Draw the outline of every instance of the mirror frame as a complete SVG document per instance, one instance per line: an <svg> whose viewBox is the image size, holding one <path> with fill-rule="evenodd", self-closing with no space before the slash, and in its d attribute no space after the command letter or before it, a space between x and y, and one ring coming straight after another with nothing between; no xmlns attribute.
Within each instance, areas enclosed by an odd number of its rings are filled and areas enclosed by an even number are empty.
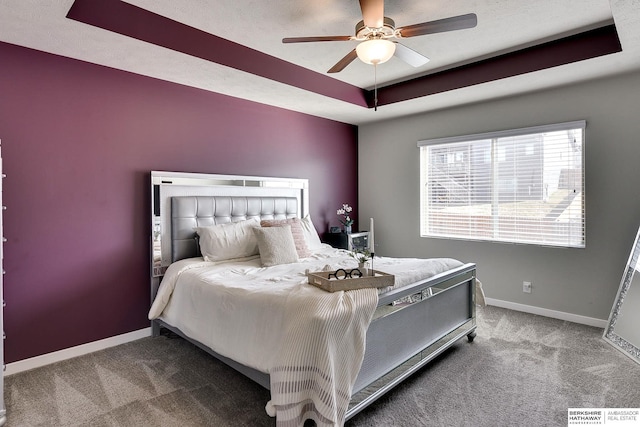
<svg viewBox="0 0 640 427"><path fill-rule="evenodd" d="M640 363L640 348L620 336L616 332L616 325L626 296L630 288L634 274L638 265L638 260L640 256L640 228L637 234L625 269L622 278L603 336L604 340L608 342L622 352L638 363Z"/></svg>

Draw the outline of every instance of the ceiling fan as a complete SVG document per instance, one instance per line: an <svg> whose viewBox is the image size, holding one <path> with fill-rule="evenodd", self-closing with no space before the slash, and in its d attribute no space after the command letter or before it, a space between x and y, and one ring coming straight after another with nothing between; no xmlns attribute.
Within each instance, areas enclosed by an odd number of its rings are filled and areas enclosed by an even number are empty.
<svg viewBox="0 0 640 427"><path fill-rule="evenodd" d="M363 20L357 23L355 29L355 36L328 36L283 38L282 43L322 42L327 41L348 41L353 40L361 42L355 48L333 66L327 73L336 73L341 71L357 58L366 63L376 65L386 62L394 55L414 67L418 67L427 63L429 59L416 51L392 39L400 39L424 35L470 28L477 26L477 16L473 13L396 28L393 19L384 16L384 0L359 0Z"/></svg>

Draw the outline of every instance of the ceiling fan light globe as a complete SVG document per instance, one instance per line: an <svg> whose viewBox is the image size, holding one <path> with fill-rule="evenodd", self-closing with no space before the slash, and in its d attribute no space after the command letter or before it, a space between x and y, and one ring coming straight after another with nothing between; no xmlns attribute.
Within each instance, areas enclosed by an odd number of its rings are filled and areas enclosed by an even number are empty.
<svg viewBox="0 0 640 427"><path fill-rule="evenodd" d="M356 48L356 52L359 59L365 63L375 65L383 63L389 60L394 55L396 46L395 43L385 39L374 39L361 42Z"/></svg>

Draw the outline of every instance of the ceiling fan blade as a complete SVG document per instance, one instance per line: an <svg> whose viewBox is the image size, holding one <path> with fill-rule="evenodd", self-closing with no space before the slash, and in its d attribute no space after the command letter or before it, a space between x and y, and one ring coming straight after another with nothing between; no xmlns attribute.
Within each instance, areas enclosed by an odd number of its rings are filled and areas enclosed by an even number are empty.
<svg viewBox="0 0 640 427"><path fill-rule="evenodd" d="M429 58L426 57L412 49L411 49L404 45L396 42L396 47L394 55L405 62L414 67L419 67L429 62Z"/></svg>
<svg viewBox="0 0 640 427"><path fill-rule="evenodd" d="M359 0L360 5L365 26L372 28L379 28L383 27L384 13L384 0Z"/></svg>
<svg viewBox="0 0 640 427"><path fill-rule="evenodd" d="M350 36L318 36L314 37L299 37L283 38L281 43L293 43L312 42L335 41L348 41L353 38Z"/></svg>
<svg viewBox="0 0 640 427"><path fill-rule="evenodd" d="M417 24L407 26L400 28L397 30L403 38L411 37L437 33L472 28L477 25L477 16L473 13L463 15Z"/></svg>
<svg viewBox="0 0 640 427"><path fill-rule="evenodd" d="M333 66L329 71L328 69L328 73L336 73L341 71L347 66L354 60L357 58L357 54L356 49L354 49L350 52Z"/></svg>

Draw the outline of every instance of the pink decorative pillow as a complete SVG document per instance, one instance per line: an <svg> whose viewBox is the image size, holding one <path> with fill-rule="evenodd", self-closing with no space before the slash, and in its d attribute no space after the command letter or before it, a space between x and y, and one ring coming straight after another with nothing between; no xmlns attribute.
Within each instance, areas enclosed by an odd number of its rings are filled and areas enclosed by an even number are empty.
<svg viewBox="0 0 640 427"><path fill-rule="evenodd" d="M299 258L309 257L311 254L306 242L305 235L300 219L296 218L288 218L290 219L276 220L261 220L261 227L275 227L287 225L291 226L291 232Z"/></svg>

